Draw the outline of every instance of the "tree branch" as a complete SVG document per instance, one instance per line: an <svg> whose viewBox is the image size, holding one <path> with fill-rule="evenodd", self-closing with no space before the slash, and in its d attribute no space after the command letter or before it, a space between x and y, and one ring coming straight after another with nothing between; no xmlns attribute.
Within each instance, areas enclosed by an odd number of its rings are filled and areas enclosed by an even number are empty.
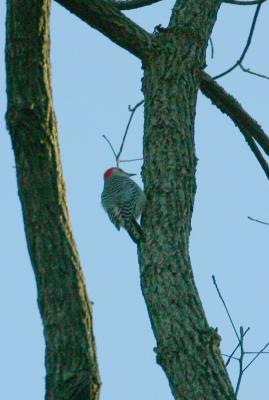
<svg viewBox="0 0 269 400"><path fill-rule="evenodd" d="M123 10L129 10L143 7L151 5L160 1L162 0L111 0L111 4L118 9Z"/></svg>
<svg viewBox="0 0 269 400"><path fill-rule="evenodd" d="M122 153L130 125L135 112L144 102L144 100L139 101L134 107L128 106L128 110L131 112L122 140L118 153L117 154L111 142L107 137L106 135L102 135L102 137L106 140L110 147L114 155L117 167L120 165L118 164L122 162L126 162L142 160L144 158L138 158L130 160L120 160L120 157Z"/></svg>
<svg viewBox="0 0 269 400"><path fill-rule="evenodd" d="M144 102L144 100L139 101L134 107L129 106L128 108L131 113L130 117L127 124L120 148L116 158L117 166L119 162L120 161L119 159L122 153L125 142L128 132L131 122L135 112L136 112L137 108L139 108Z"/></svg>
<svg viewBox="0 0 269 400"><path fill-rule="evenodd" d="M50 0L31 1L7 0L6 68L8 104L6 119L15 156L19 198L21 203L28 249L36 279L39 308L43 324L46 344L46 400L84 399L99 400L100 382L93 331L92 308L88 299L79 259L71 228L71 224L67 207L58 140L56 121L53 106L50 80L50 51L49 28Z"/></svg>
<svg viewBox="0 0 269 400"><path fill-rule="evenodd" d="M248 135L244 134L244 132L242 132L245 138L245 139L249 146L251 150L255 156L263 170L264 170L265 174L269 181L269 166L267 162L263 156L261 152L254 139Z"/></svg>
<svg viewBox="0 0 269 400"><path fill-rule="evenodd" d="M235 326L235 325L232 318L225 301L219 289L214 275L212 275L212 277L213 283L217 291L218 295L221 300L227 314L233 329L236 336L239 342L240 340L240 338Z"/></svg>
<svg viewBox="0 0 269 400"><path fill-rule="evenodd" d="M269 80L269 76L258 73L253 71L248 68L245 68L242 64L242 63L238 66L245 72L261 78Z"/></svg>
<svg viewBox="0 0 269 400"><path fill-rule="evenodd" d="M240 350L239 365L239 374L236 386L235 393L235 397L237 398L241 382L243 375L244 370L243 369L244 351L244 330L242 326L240 326L240 338L239 342Z"/></svg>
<svg viewBox="0 0 269 400"><path fill-rule="evenodd" d="M263 355L263 351L269 346L269 342L265 344L263 348L259 351L253 359L244 367L243 372L258 358L262 353Z"/></svg>
<svg viewBox="0 0 269 400"><path fill-rule="evenodd" d="M256 219L253 218L249 216L247 218L252 221L260 223L260 224L269 225L269 223Z"/></svg>
<svg viewBox="0 0 269 400"><path fill-rule="evenodd" d="M54 0L95 29L102 33L115 43L133 54L140 59L144 59L149 52L152 44L151 35L138 25L123 14L106 0L82 0L78 1L68 0Z"/></svg>
<svg viewBox="0 0 269 400"><path fill-rule="evenodd" d="M202 77L200 85L200 89L204 95L211 99L212 103L216 105L220 110L231 118L235 124L243 134L256 140L261 147L268 156L269 154L269 138L258 123L246 112L240 104L233 96L228 93L215 81L206 73L202 71Z"/></svg>
<svg viewBox="0 0 269 400"><path fill-rule="evenodd" d="M239 358L234 357L234 355L239 347L240 347L240 341L230 355L224 355L228 357L228 359L225 364L226 367L226 369L229 364L231 360L231 359L235 359L239 361ZM244 337L249 330L250 330L250 327L249 327L244 331L243 335Z"/></svg>
<svg viewBox="0 0 269 400"><path fill-rule="evenodd" d="M224 4L225 3L236 5L251 5L260 4L266 1L267 0L261 0L247 1L227 0L223 0Z"/></svg>
<svg viewBox="0 0 269 400"><path fill-rule="evenodd" d="M240 66L246 54L251 43L255 28L257 20L261 7L261 1L257 6L256 11L255 11L247 41L244 49L240 57L236 63L225 71L218 75L213 77L213 79L217 79L226 75L236 68L236 67Z"/></svg>

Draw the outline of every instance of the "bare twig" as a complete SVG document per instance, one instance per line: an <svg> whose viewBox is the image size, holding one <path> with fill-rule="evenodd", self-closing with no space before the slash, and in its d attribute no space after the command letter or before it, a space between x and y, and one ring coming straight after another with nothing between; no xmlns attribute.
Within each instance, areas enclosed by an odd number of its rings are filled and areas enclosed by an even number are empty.
<svg viewBox="0 0 269 400"><path fill-rule="evenodd" d="M230 314L223 297L219 289L214 275L212 275L212 279L215 286L218 294L223 304L225 309L234 331L238 340L238 344L237 345L230 355L226 354L222 354L223 356L228 357L228 359L225 364L226 368L232 359L237 360L239 364L239 372L235 392L235 398L237 398L239 390L243 375L246 369L262 354L269 354L269 352L263 351L269 346L269 342L258 352L248 352L244 350L244 337L250 329L249 326L245 331L241 325L239 330L239 334L238 334L233 321ZM247 354L255 354L255 356L244 368L244 356ZM240 356L235 358L234 354L240 347Z"/></svg>
<svg viewBox="0 0 269 400"><path fill-rule="evenodd" d="M269 225L269 223L267 222L262 221L257 219L251 218L253 217L248 216L248 219L252 221L260 223L265 225Z"/></svg>
<svg viewBox="0 0 269 400"><path fill-rule="evenodd" d="M213 79L217 79L226 75L229 73L241 64L246 54L251 43L251 42L255 28L256 23L262 4L262 2L259 2L256 8L252 22L247 42L243 51L238 61L231 67L225 71L220 74L213 77Z"/></svg>
<svg viewBox="0 0 269 400"><path fill-rule="evenodd" d="M128 132L131 122L135 112L144 102L144 100L143 100L139 102L133 107L132 108L129 104L128 109L131 113L130 117L127 124L123 137L122 142L120 146L119 152L117 154L111 142L106 136L107 135L102 135L102 137L106 140L110 147L114 155L116 162L117 168L119 165L119 163L124 162L128 162L141 160L141 158L139 158L128 160L120 160L121 153L122 153L125 142Z"/></svg>
<svg viewBox="0 0 269 400"><path fill-rule="evenodd" d="M267 350L266 352L264 351L257 352L256 350L256 352L250 351L245 351L245 354L259 354L257 353L262 354L269 354L269 353Z"/></svg>
<svg viewBox="0 0 269 400"><path fill-rule="evenodd" d="M262 354L263 354L263 352L269 345L269 341L256 355L243 369L243 373L258 357Z"/></svg>
<svg viewBox="0 0 269 400"><path fill-rule="evenodd" d="M214 47L213 40L211 38L210 36L209 41L211 49L211 59L215 58L214 57Z"/></svg>
<svg viewBox="0 0 269 400"><path fill-rule="evenodd" d="M234 359L238 361L239 359L240 358L236 357L223 353L222 354L221 352L222 356L228 357L229 361L230 359ZM226 366L227 366L226 362L225 365Z"/></svg>
<svg viewBox="0 0 269 400"><path fill-rule="evenodd" d="M204 71L202 74L202 79L200 83L200 90L223 112L228 115L243 134L254 138L261 147L266 154L269 155L269 138L261 127L243 108L240 104L233 96L228 93L215 81L206 73Z"/></svg>
<svg viewBox="0 0 269 400"><path fill-rule="evenodd" d="M237 399L237 397L241 382L244 370L243 366L244 352L243 342L244 338L244 331L242 325L240 328L240 339L239 344L240 348L239 367L239 373L236 387L235 391L235 395Z"/></svg>
<svg viewBox="0 0 269 400"><path fill-rule="evenodd" d="M240 344L239 342L229 357L225 364L226 368L229 364L231 359L234 358L233 356L237 350L240 346ZM249 326L243 334L244 337L246 334L250 329L250 328ZM238 358L235 359L239 360Z"/></svg>
<svg viewBox="0 0 269 400"><path fill-rule="evenodd" d="M116 161L117 161L117 154L116 153L113 147L113 146L110 141L106 136L107 135L102 135L102 137L106 140L110 147L115 157ZM118 162L117 162L117 166L118 166Z"/></svg>
<svg viewBox="0 0 269 400"><path fill-rule="evenodd" d="M122 160L119 160L119 163L129 162L140 161L144 159L142 158L138 158L134 159Z"/></svg>
<svg viewBox="0 0 269 400"><path fill-rule="evenodd" d="M162 0L112 0L111 3L113 6L121 10L129 10L143 7L151 5L160 1Z"/></svg>
<svg viewBox="0 0 269 400"><path fill-rule="evenodd" d="M130 105L128 108L131 113L129 120L127 124L126 128L122 141L119 151L116 157L117 164L118 166L118 161L122 152L127 135L129 128L131 122L135 112L144 102L144 100L143 100L139 102L132 108Z"/></svg>
<svg viewBox="0 0 269 400"><path fill-rule="evenodd" d="M248 135L243 132L242 132L245 138L245 139L249 146L251 150L255 156L263 170L265 174L269 181L269 166L267 162L261 152L254 139Z"/></svg>
<svg viewBox="0 0 269 400"><path fill-rule="evenodd" d="M268 76L258 73L255 72L250 70L249 68L245 68L242 64L239 64L239 67L245 72L256 76L262 78L269 80L269 76Z"/></svg>
<svg viewBox="0 0 269 400"><path fill-rule="evenodd" d="M240 342L240 338L235 327L235 325L232 319L228 309L222 295L221 294L219 289L214 275L212 275L212 277L213 283L221 300L223 304L227 314L232 326L236 336L239 342Z"/></svg>
<svg viewBox="0 0 269 400"><path fill-rule="evenodd" d="M251 5L260 4L266 1L267 0L254 0L250 1L230 0L223 0L224 4L225 3L236 5Z"/></svg>

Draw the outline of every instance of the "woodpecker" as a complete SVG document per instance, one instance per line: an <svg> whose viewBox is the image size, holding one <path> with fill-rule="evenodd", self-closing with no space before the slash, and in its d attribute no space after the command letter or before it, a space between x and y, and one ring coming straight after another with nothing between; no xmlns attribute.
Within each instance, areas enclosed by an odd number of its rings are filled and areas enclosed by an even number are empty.
<svg viewBox="0 0 269 400"><path fill-rule="evenodd" d="M101 202L111 221L119 231L120 227L124 227L127 231L134 242L138 243L142 233L140 225L135 221L141 214L144 208L146 200L145 194L141 189L130 177L136 175L125 172L121 169L116 167L113 167L106 170L104 174L104 188L101 197Z"/></svg>

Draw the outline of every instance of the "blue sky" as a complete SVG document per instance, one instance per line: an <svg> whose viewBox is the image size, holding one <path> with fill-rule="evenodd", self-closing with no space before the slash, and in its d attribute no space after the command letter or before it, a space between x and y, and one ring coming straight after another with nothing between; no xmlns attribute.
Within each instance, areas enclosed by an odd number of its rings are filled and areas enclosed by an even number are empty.
<svg viewBox="0 0 269 400"><path fill-rule="evenodd" d="M90 297L94 304L94 326L103 385L101 399L106 400L140 399L168 400L172 398L165 375L156 363L153 351L155 344L140 287L136 251L135 247L124 231L118 232L109 221L100 204L104 170L114 164L113 155L101 135L106 134L115 146L119 146L129 116L128 105L133 105L142 99L141 86L142 69L139 61L53 2L52 7L52 70L54 103L58 121L62 160L72 223ZM191 257L196 281L210 325L218 328L222 339L222 352L229 353L235 347L236 339L212 283L211 274L215 275L237 327L251 327L246 339L245 350L259 350L269 339L267 312L269 304L268 283L269 279L267 246L269 228L246 219L248 215L269 221L268 204L269 185L263 172L234 124L205 98L199 94L196 121L196 146L198 161L197 181L198 187L191 232ZM0 310L1 320L0 369L2 398L35 400L44 398L44 344L41 321L37 307L35 282L26 247L20 205L17 194L13 153L4 120L6 108L4 96L5 75L3 57L1 57L0 84L3 94L0 106L0 178L2 185L0 216L0 235L2 246L0 254ZM218 74L238 59L246 40L254 8L223 5L212 36L216 58L207 60L209 74ZM257 78L237 70L219 81L226 89L232 93L269 133L268 112L269 81ZM268 375L269 354L259 358L243 377L239 400L266 399L269 388ZM266 3L259 18L253 41L244 65L260 73L269 74L268 63L265 59L268 48L268 29L269 7ZM128 12L128 15L150 32L160 23L165 27L173 3L168 0L144 9ZM141 107L134 117L123 154L124 158L136 158L142 155L143 111ZM2 3L0 10L1 26L0 43L3 56L5 11ZM126 164L126 170L138 173L137 182L142 184L139 176L141 163ZM238 366L235 362L229 370L232 381L236 382Z"/></svg>

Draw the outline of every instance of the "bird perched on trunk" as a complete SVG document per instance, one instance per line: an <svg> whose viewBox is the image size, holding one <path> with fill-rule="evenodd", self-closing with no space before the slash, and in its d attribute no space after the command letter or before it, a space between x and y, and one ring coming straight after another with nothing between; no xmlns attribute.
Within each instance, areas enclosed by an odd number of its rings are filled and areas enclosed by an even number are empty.
<svg viewBox="0 0 269 400"><path fill-rule="evenodd" d="M144 208L146 200L145 194L137 184L130 177L136 175L125 172L121 169L116 167L112 167L105 171L104 176L104 188L101 197L101 202L111 221L119 231L121 226L125 228L134 242L138 243L140 239L142 231L140 226L136 220L141 214Z"/></svg>

